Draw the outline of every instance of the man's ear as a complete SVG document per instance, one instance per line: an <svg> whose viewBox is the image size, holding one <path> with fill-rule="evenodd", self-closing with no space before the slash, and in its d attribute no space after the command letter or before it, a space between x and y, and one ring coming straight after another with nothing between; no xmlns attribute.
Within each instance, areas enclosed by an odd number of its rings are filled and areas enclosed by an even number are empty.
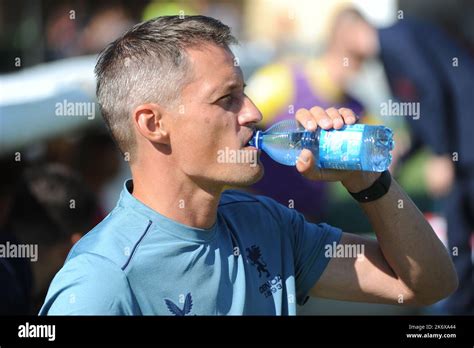
<svg viewBox="0 0 474 348"><path fill-rule="evenodd" d="M163 110L158 104L152 103L146 103L148 104L143 104L135 108L133 112L133 121L139 133L144 137L154 143L169 144L169 136L168 131L164 129L163 122Z"/></svg>

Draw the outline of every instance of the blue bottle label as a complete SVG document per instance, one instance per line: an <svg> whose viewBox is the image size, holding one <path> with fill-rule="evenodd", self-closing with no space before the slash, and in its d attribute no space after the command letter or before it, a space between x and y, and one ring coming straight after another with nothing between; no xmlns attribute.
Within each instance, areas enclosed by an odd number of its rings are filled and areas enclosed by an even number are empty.
<svg viewBox="0 0 474 348"><path fill-rule="evenodd" d="M321 129L319 143L319 155L318 166L321 168L327 168L343 170L362 170L361 165L361 159L362 139L365 125L357 124L356 125L346 126L340 130L332 130L328 131Z"/></svg>

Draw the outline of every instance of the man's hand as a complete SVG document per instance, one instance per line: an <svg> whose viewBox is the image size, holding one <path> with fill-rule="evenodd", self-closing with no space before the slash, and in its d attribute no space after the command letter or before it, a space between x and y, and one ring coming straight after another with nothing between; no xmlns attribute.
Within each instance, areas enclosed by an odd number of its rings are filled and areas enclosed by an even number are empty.
<svg viewBox="0 0 474 348"><path fill-rule="evenodd" d="M299 156L296 168L302 175L311 180L332 181L341 181L346 188L352 192L358 192L370 187L375 180L379 177L380 173L376 173L355 171L348 171L325 169L321 169L316 166L314 157L310 150L304 149ZM355 124L358 118L351 109L345 108L336 109L330 108L325 110L316 106L309 110L305 109L299 109L296 114L297 121L303 125L308 131L314 131L319 127L326 130L333 129L340 129L346 124Z"/></svg>

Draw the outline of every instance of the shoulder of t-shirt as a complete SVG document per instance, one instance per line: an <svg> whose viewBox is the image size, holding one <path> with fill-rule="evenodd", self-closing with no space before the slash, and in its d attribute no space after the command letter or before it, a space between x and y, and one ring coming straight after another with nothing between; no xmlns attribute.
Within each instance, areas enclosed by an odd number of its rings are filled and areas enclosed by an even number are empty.
<svg viewBox="0 0 474 348"><path fill-rule="evenodd" d="M123 314L129 313L134 302L134 298L126 276L122 269L109 259L97 254L84 252L71 259L56 275L51 284L44 304L39 315L69 315L73 314L86 315Z"/></svg>
<svg viewBox="0 0 474 348"><path fill-rule="evenodd" d="M151 226L151 221L145 216L130 209L125 209L121 207L116 207L108 216L76 243L70 252L67 258L66 263L72 259L84 254L95 255L113 263L119 268L123 270L127 267L136 249Z"/></svg>

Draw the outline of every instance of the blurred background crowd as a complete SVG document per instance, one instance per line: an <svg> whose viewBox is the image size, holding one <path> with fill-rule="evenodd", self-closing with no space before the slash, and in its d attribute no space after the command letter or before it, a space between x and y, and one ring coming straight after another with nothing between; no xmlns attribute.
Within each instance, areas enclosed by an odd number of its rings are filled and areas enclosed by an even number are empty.
<svg viewBox="0 0 474 348"><path fill-rule="evenodd" d="M451 298L430 308L417 309L386 305L360 304L314 299L299 310L303 314L473 314L472 251L474 222L474 130L474 2L467 0L343 0L235 0L231 1L205 0L183 1L145 0L128 1L56 0L0 0L0 243L25 243L39 246L38 261L0 256L0 314L18 314L37 313L52 278L62 265L72 245L113 210L124 181L129 175L127 164L108 135L96 104L93 69L98 52L135 23L162 15L183 15L202 14L217 18L231 27L241 44L232 48L247 80L247 93L263 113L262 128L294 115L299 107L351 107L367 124L385 124L395 131L396 146L391 171L424 213L452 255L460 278L460 288ZM266 171L266 178L249 189L253 192L267 195L302 212L312 221L324 221L350 232L370 232L370 226L357 205L339 184L322 184L303 180L293 168L283 167L262 156Z"/></svg>

